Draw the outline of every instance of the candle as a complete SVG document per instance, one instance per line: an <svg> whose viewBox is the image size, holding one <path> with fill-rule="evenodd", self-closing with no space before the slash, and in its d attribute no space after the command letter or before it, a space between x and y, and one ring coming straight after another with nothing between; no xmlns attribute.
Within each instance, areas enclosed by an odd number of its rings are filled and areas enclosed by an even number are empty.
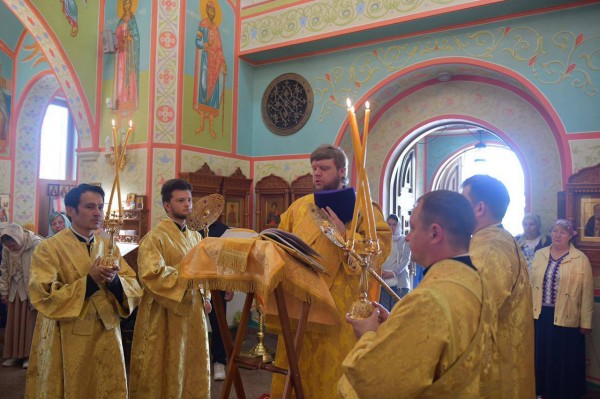
<svg viewBox="0 0 600 399"><path fill-rule="evenodd" d="M132 120L129 120L129 127L126 134L124 132L122 135L122 150L118 158L117 163L115 180L117 186L119 210L119 217L122 217L123 213L122 206L120 185L119 172L119 167L123 161L126 151L126 147L132 131L133 129L133 124Z"/></svg>
<svg viewBox="0 0 600 399"><path fill-rule="evenodd" d="M356 171L358 176L360 177L362 168L362 162L358 162L358 157L362 152L356 119L353 106L352 108L350 99L347 99L347 108L349 123L351 130L351 137L353 145L356 162L357 169ZM351 224L350 234L353 235L349 238L352 240L352 247L354 244L354 235L356 231L360 202L361 194L360 184L358 184L357 201L356 201ZM360 183L360 180L357 181Z"/></svg>
<svg viewBox="0 0 600 399"><path fill-rule="evenodd" d="M116 137L116 124L114 119L111 120L112 128L112 136L114 152L114 158L117 163L119 158L118 153L118 149L116 145L115 147ZM113 183L110 196L109 199L107 212L106 216L106 220L110 218L112 203L113 198L116 184L118 177L118 171L116 177L115 175L115 180ZM117 166L116 169L118 169L118 168L118 163L114 164Z"/></svg>
<svg viewBox="0 0 600 399"><path fill-rule="evenodd" d="M362 168L363 163L361 158L362 156L362 148L359 135L358 127L354 110L354 108L351 104L350 99L347 99L349 122L351 129L351 134L354 151L357 167L359 168L357 171L359 175Z"/></svg>
<svg viewBox="0 0 600 399"><path fill-rule="evenodd" d="M367 138L369 130L370 108L369 102L367 101L365 105L365 110L364 127L363 131L362 152L363 168L367 167L366 166L366 160L367 142Z"/></svg>

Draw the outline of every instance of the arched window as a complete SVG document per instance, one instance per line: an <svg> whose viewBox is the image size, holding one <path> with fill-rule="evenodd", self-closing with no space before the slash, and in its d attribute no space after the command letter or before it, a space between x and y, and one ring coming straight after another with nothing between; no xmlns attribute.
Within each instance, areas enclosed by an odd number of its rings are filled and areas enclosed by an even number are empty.
<svg viewBox="0 0 600 399"><path fill-rule="evenodd" d="M48 105L42 125L40 145L40 161L39 178L42 179L64 181L70 181L75 180L76 172L76 159L75 155L76 141L77 136L72 117L65 101L60 99L55 99L52 103Z"/></svg>

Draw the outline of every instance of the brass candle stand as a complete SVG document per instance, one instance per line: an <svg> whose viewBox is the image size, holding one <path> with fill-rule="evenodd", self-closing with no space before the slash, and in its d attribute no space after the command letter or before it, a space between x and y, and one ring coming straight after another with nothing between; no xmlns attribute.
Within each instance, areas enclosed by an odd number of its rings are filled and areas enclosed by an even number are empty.
<svg viewBox="0 0 600 399"><path fill-rule="evenodd" d="M252 358L261 358L263 363L270 363L273 361L271 353L272 352L264 343L264 314L262 307L258 304L256 308L259 316L258 320L259 324L258 328L257 337L258 343L252 348L246 352L242 353L242 356Z"/></svg>

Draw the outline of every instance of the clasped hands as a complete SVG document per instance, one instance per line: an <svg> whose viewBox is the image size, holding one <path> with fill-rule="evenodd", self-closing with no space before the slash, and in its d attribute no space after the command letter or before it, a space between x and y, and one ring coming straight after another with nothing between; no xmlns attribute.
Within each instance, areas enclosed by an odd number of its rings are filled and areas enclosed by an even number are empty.
<svg viewBox="0 0 600 399"><path fill-rule="evenodd" d="M113 281L120 270L120 266L116 265L116 268L110 268L100 265L100 259L98 256L90 268L88 273L97 284L105 283L109 284Z"/></svg>
<svg viewBox="0 0 600 399"><path fill-rule="evenodd" d="M352 325L355 336L359 338L364 334L369 331L376 331L380 325L388 319L389 313L387 309L377 302L374 301L370 303L375 307L372 313L368 318L363 319L359 319L351 318L349 313L346 314L346 322Z"/></svg>

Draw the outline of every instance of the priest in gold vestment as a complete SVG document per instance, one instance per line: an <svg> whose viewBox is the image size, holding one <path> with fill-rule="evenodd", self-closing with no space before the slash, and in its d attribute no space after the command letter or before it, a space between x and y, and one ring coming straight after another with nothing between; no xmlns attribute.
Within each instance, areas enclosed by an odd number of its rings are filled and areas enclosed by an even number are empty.
<svg viewBox="0 0 600 399"><path fill-rule="evenodd" d="M305 397L309 399L336 398L336 381L342 376L341 362L355 344L356 340L351 327L345 321L345 315L352 303L359 296L359 270L355 270L347 264L347 256L323 234L317 221L310 216L311 210L314 206L314 195L310 194L297 200L282 214L279 228L296 234L321 255L320 262L327 270L330 276L324 276L338 311L338 320L335 326L323 326L322 331L309 330L305 332L299 357L299 367ZM313 171L313 183L315 191L341 189L346 182L347 162L346 154L340 148L329 145L322 145L313 152L310 159ZM377 261L378 270L391 251L391 231L382 214L380 208L375 206L377 236L382 252ZM285 376L274 374L272 379L271 398L282 398ZM280 334L276 353L275 366L288 368L287 358L282 336ZM333 214L338 231L346 232L346 237L350 238L350 225L346 226ZM364 226L359 222L356 236L357 240L363 240ZM379 298L379 290L375 296Z"/></svg>
<svg viewBox="0 0 600 399"><path fill-rule="evenodd" d="M494 359L495 305L488 289L468 256L469 240L475 225L474 215L468 201L458 193L442 190L426 194L419 199L410 219L410 233L405 237L410 246L413 259L426 267L425 276L417 288L396 304L390 314L379 303L369 319L347 319L360 339L343 363L344 374L338 385L341 398L475 398L498 397L499 393L497 366Z"/></svg>
<svg viewBox="0 0 600 399"><path fill-rule="evenodd" d="M210 375L207 330L205 311L210 312L210 303L203 295L197 284L180 276L181 260L201 239L200 233L186 228L186 219L192 209L191 185L183 179L172 179L164 183L161 192L164 206L168 217L163 220L142 239L138 256L139 276L145 290L138 311L132 346L130 385L131 399L164 398L210 398Z"/></svg>
<svg viewBox="0 0 600 399"><path fill-rule="evenodd" d="M128 393L120 326L120 319L132 313L142 293L134 272L121 257L119 269L108 269L99 265L99 258L107 254L107 242L94 232L102 225L104 200L104 193L100 187L82 184L69 192L65 198L66 211L73 224L37 246L32 261L29 286L31 301L39 312L32 347L26 385L25 398L126 398Z"/></svg>
<svg viewBox="0 0 600 399"><path fill-rule="evenodd" d="M513 236L500 225L510 201L508 192L503 184L495 178L485 175L474 175L463 182L463 194L471 203L474 209L477 224L470 246L470 253L482 276L489 285L498 310L498 334L497 338L500 361L500 375L504 398L535 398L534 338L534 323L532 303L532 295L526 263Z"/></svg>

